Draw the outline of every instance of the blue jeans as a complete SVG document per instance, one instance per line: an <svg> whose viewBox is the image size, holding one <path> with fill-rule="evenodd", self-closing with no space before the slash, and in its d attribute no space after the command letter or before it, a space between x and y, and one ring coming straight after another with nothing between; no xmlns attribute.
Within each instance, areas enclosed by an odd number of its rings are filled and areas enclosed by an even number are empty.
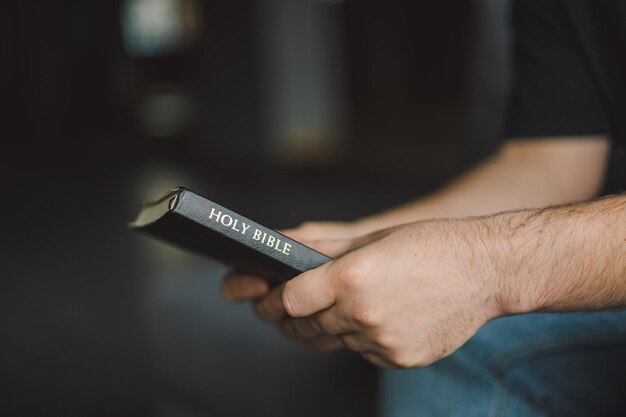
<svg viewBox="0 0 626 417"><path fill-rule="evenodd" d="M626 309L602 312L586 313L532 314L501 318L488 323L455 354L437 363L422 369L383 372L381 383L380 413L382 417L448 417L589 416L626 416Z"/></svg>

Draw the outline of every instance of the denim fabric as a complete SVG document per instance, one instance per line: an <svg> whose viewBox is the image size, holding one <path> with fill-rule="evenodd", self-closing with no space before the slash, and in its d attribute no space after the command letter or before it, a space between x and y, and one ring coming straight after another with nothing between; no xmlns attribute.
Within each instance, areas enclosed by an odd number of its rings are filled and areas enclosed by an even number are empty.
<svg viewBox="0 0 626 417"><path fill-rule="evenodd" d="M380 414L384 417L413 417L418 416L441 417L456 416L460 417L577 416L626 416L626 310L588 313L532 314L501 318L488 323L455 354L437 363L422 369L395 371L384 371L381 380Z"/></svg>

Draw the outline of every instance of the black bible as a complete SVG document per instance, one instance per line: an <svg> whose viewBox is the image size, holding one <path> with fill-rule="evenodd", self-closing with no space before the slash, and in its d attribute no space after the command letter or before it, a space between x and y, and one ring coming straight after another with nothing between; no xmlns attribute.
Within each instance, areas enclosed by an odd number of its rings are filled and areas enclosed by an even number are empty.
<svg viewBox="0 0 626 417"><path fill-rule="evenodd" d="M130 227L143 232L180 247L209 256L239 269L253 273L275 281L285 281L301 273L318 267L332 259L303 244L234 212L182 187L172 190L158 200L144 204L140 213Z"/></svg>

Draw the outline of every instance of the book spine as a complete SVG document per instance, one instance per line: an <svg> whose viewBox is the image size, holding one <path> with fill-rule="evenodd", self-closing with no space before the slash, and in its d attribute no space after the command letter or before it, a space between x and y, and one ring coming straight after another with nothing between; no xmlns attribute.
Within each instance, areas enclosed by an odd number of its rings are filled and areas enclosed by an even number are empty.
<svg viewBox="0 0 626 417"><path fill-rule="evenodd" d="M261 225L245 217L194 193L186 189L181 189L173 206L172 211L258 251L300 272L304 272L318 267L332 259L276 231Z"/></svg>

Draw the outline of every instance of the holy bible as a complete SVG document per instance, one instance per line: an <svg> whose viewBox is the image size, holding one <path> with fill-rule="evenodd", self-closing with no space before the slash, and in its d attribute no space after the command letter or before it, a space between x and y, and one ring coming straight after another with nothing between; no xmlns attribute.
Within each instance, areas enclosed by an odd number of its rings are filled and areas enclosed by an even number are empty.
<svg viewBox="0 0 626 417"><path fill-rule="evenodd" d="M301 273L320 266L332 259L309 247L213 202L183 187L179 187L172 190L158 200L144 204L142 209L130 227L141 231L177 246L203 254L242 270L254 273L271 280L285 281Z"/></svg>

